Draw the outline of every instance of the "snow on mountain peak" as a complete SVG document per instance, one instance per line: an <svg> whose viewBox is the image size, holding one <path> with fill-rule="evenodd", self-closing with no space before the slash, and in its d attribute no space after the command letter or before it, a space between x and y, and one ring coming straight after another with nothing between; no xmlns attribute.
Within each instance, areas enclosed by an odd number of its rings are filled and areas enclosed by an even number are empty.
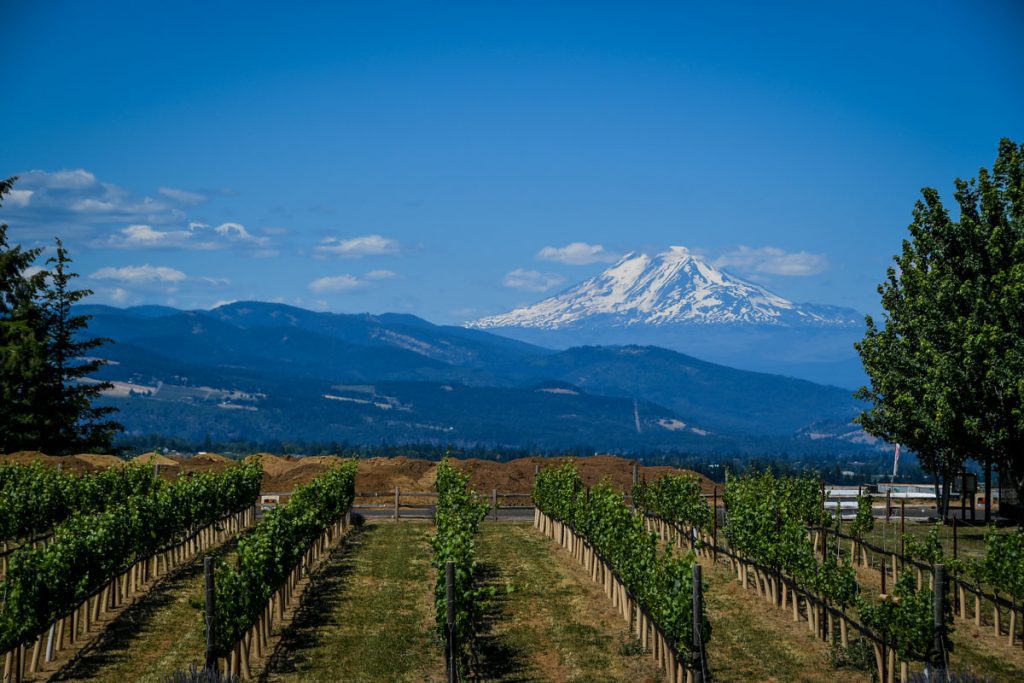
<svg viewBox="0 0 1024 683"><path fill-rule="evenodd" d="M652 257L642 253L629 253L603 272L558 294L526 307L467 323L469 328L519 327L556 329L588 324L628 327L636 325L727 324L844 326L860 323L855 312L827 306L798 305L761 287L732 276L699 259L684 246L674 246Z"/></svg>

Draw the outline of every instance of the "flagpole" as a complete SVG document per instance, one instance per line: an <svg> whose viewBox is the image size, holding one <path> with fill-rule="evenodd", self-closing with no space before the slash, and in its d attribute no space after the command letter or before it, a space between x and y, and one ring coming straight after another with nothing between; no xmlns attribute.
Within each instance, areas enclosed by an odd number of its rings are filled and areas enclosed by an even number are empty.
<svg viewBox="0 0 1024 683"><path fill-rule="evenodd" d="M898 442L895 446L894 459L893 467L890 479L890 486L887 491L886 514L886 521L889 521L891 508L891 495L894 484L895 477L897 473L900 454L900 445Z"/></svg>

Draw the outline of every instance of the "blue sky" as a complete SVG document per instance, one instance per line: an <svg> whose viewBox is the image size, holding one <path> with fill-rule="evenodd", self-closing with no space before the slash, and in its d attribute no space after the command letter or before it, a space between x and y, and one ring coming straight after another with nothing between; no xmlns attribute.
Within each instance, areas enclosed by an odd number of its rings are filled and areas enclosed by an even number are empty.
<svg viewBox="0 0 1024 683"><path fill-rule="evenodd" d="M14 240L30 246L63 237L97 302L205 307L236 299L274 300L341 312L410 312L444 323L502 312L596 273L618 254L683 245L789 298L877 312L875 287L900 244L920 187L936 186L948 196L954 178L992 164L1000 136L1024 140L1024 6L1017 2L837 3L302 3L219 3L60 2L11 4L1 25L0 174L23 177L0 213Z"/></svg>

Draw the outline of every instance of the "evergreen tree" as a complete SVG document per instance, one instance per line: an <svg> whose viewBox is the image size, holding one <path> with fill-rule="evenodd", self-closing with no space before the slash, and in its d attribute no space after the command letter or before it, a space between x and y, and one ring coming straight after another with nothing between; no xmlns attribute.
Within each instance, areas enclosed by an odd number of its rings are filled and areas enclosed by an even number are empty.
<svg viewBox="0 0 1024 683"><path fill-rule="evenodd" d="M93 406L93 402L111 384L104 382L90 382L88 377L101 367L103 360L88 357L90 351L110 340L86 337L88 316L73 315L72 306L93 292L73 289L70 282L78 275L69 270L70 259L61 241L57 239L56 254L46 262L53 269L31 272L42 249L24 249L8 244L6 225L0 225L0 406L0 452L32 449L55 454L109 449L113 434L122 427L108 418L114 408ZM0 180L0 206L16 179Z"/></svg>
<svg viewBox="0 0 1024 683"><path fill-rule="evenodd" d="M45 364L45 346L42 340L43 313L37 299L45 284L45 272L32 273L31 270L42 249L26 249L8 244L7 225L0 223L0 406L0 453L35 448L41 436L40 426L35 415L39 378ZM0 181L0 207L4 198L11 190L16 177Z"/></svg>
<svg viewBox="0 0 1024 683"><path fill-rule="evenodd" d="M71 281L78 275L68 269L71 261L61 240L56 239L56 255L47 260L50 271L43 297L43 305L47 330L46 345L46 363L38 413L45 427L40 450L54 454L109 450L113 435L123 427L109 418L116 408L93 406L93 402L106 390L113 387L109 382L90 381L89 377L104 364L104 360L88 355L95 349L113 340L105 338L92 338L84 335L90 316L73 314L72 306L94 292L87 289L78 290L71 288Z"/></svg>

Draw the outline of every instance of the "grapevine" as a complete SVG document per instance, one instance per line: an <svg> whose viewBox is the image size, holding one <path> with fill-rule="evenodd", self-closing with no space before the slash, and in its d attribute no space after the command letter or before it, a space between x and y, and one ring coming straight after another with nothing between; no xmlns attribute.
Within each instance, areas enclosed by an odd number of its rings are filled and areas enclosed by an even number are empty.
<svg viewBox="0 0 1024 683"><path fill-rule="evenodd" d="M602 557L637 602L652 618L675 650L679 652L692 652L693 635L692 594L692 568L695 558L692 552L681 554L672 544L660 551L656 534L646 531L642 516L633 514L625 504L624 496L604 482L584 493L578 472L570 463L557 468L543 471L538 475L533 494L535 504L546 515L570 527ZM689 491L689 485L683 480L668 484L658 491ZM705 643L710 639L711 627L706 615L702 613L702 638ZM652 504L652 495L649 489L641 492L646 504Z"/></svg>
<svg viewBox="0 0 1024 683"><path fill-rule="evenodd" d="M76 513L87 514L104 510L111 504L134 496L147 495L160 488L161 483L153 474L151 468L134 464L108 469L95 474L77 475L65 472L35 462L28 464L7 464L0 466L0 540L7 541L32 538L47 531Z"/></svg>
<svg viewBox="0 0 1024 683"><path fill-rule="evenodd" d="M158 488L150 494L133 496L98 513L77 513L55 528L50 543L43 547L23 547L12 554L7 575L0 586L4 601L0 614L0 652L30 638L77 606L93 592L134 562L151 555L195 530L213 523L228 514L251 506L259 491L263 471L257 459L219 474L198 474Z"/></svg>
<svg viewBox="0 0 1024 683"><path fill-rule="evenodd" d="M456 605L454 631L459 671L467 671L473 661L477 635L482 625L483 601L492 592L477 585L475 550L475 537L480 524L486 516L488 509L487 503L478 499L476 493L469 488L467 476L455 470L445 457L437 467L437 507L435 517L437 531L431 542L434 550L433 565L437 571L435 590L435 606L436 622L440 633L445 636L447 617L446 584L446 562L454 562L455 578L454 592Z"/></svg>
<svg viewBox="0 0 1024 683"><path fill-rule="evenodd" d="M265 608L272 596L281 586L307 550L325 529L345 515L353 501L357 464L352 460L327 471L308 484L296 488L286 505L268 512L246 537L239 539L237 562L234 567L222 562L215 574L216 604L216 649L221 655L227 654L251 627Z"/></svg>
<svg viewBox="0 0 1024 683"><path fill-rule="evenodd" d="M673 524L681 524L697 530L706 532L710 530L712 518L712 510L703 497L699 479L695 476L670 474L660 478L653 483L640 483L634 486L632 494L634 503L638 509L647 514L659 517Z"/></svg>

